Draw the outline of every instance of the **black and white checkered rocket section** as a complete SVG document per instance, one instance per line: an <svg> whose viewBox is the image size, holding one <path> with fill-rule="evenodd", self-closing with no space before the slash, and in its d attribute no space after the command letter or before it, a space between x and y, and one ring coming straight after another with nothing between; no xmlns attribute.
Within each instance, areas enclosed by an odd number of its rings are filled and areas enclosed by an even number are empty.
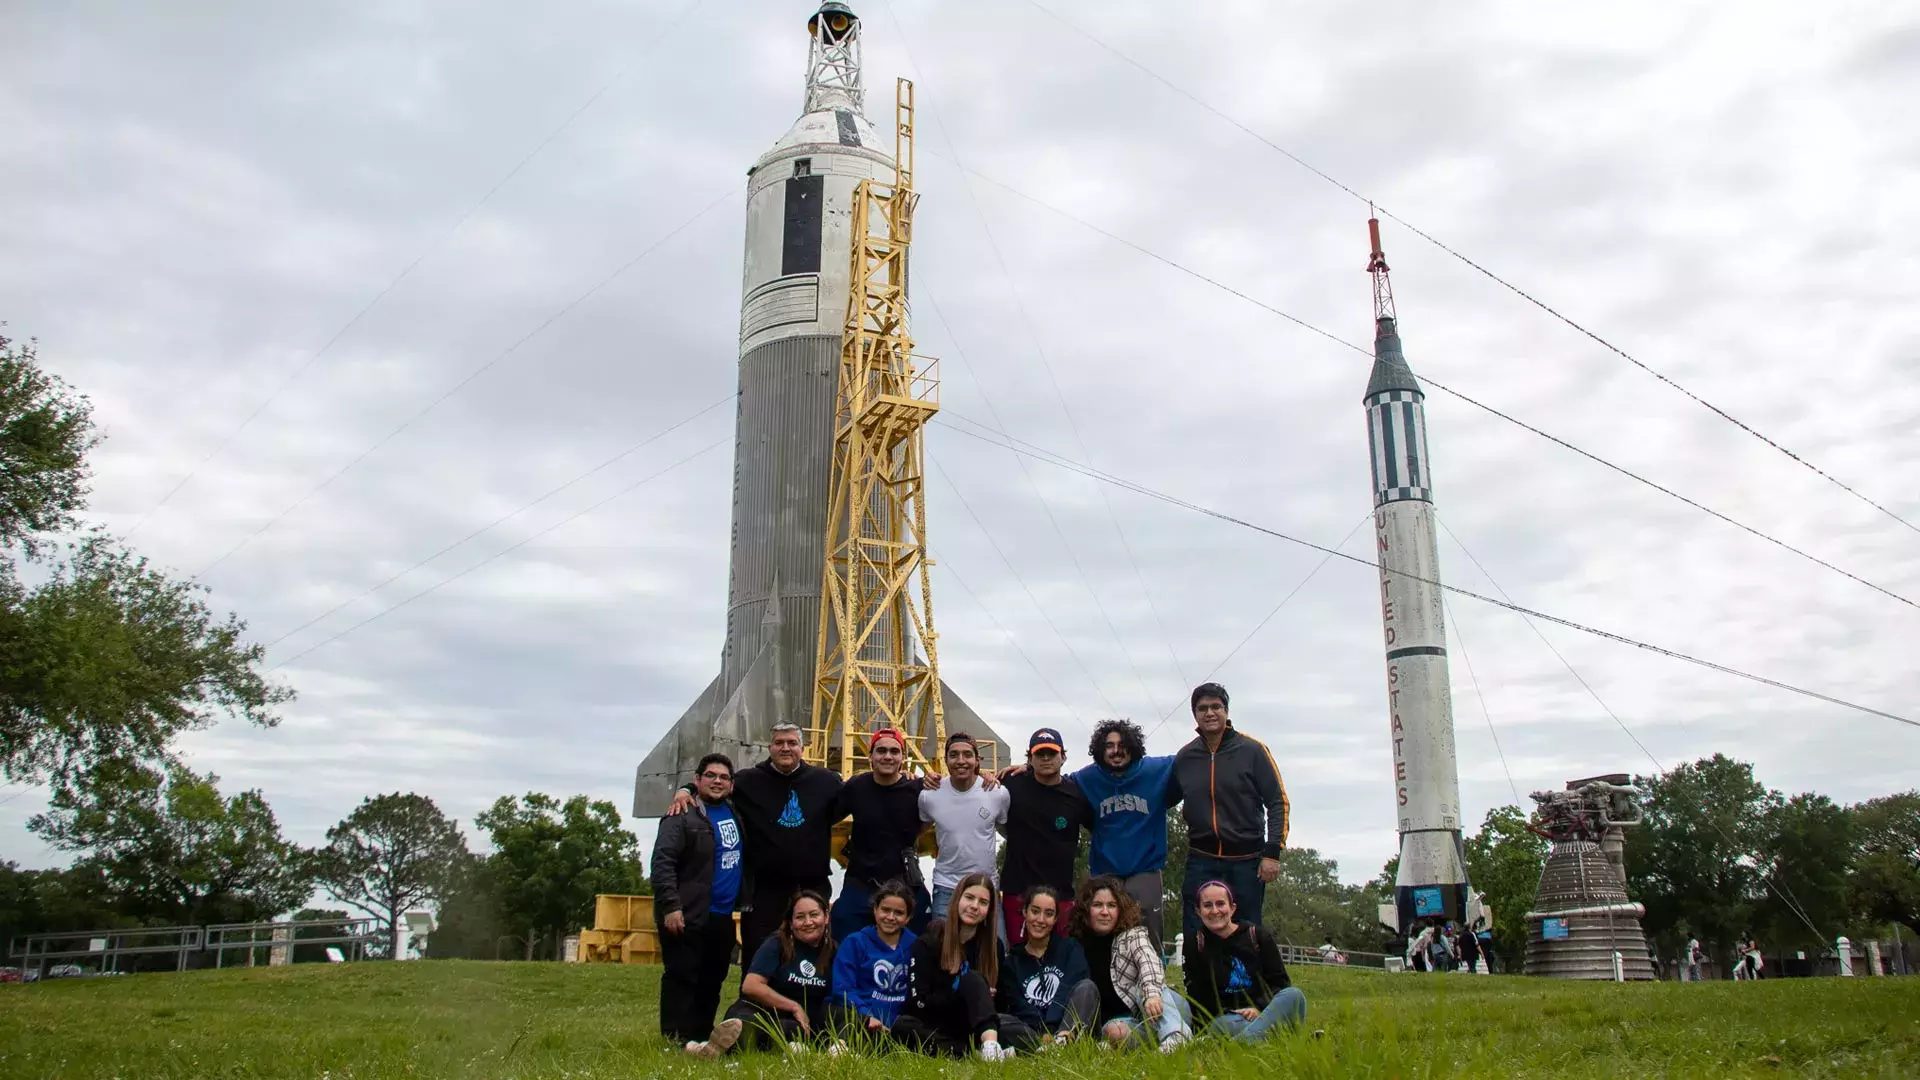
<svg viewBox="0 0 1920 1080"><path fill-rule="evenodd" d="M1367 409L1396 808L1401 844L1394 900L1400 929L1407 933L1419 919L1436 917L1463 922L1468 892L1461 828L1460 799L1428 449L1423 394L1404 357L1394 317L1377 319L1376 357L1364 400Z"/></svg>
<svg viewBox="0 0 1920 1080"><path fill-rule="evenodd" d="M808 21L810 44L803 114L749 172L741 312L739 373L726 634L719 673L636 769L634 815L657 817L704 753L726 752L740 769L763 760L776 723L809 725L814 693L838 366L851 279L851 217L857 184L863 179L893 180L892 135L880 136L865 114L860 65L860 20L846 5L829 2ZM944 683L946 727L1006 744Z"/></svg>

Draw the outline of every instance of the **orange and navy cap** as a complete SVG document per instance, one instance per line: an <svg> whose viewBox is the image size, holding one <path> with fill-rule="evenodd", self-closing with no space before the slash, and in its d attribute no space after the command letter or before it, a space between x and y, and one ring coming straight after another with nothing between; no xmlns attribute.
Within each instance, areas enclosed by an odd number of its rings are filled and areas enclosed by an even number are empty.
<svg viewBox="0 0 1920 1080"><path fill-rule="evenodd" d="M1062 739L1058 731L1050 728L1037 729L1030 737L1029 753L1043 749L1051 749L1064 754L1064 748Z"/></svg>

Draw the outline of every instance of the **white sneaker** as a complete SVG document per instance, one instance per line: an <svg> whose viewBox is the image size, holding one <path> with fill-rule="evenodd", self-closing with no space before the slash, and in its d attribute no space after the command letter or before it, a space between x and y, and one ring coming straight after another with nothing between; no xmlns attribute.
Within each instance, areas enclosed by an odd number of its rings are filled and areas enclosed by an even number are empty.
<svg viewBox="0 0 1920 1080"><path fill-rule="evenodd" d="M1175 1032L1161 1042L1159 1048L1162 1054L1174 1054L1187 1040L1187 1036L1180 1032Z"/></svg>
<svg viewBox="0 0 1920 1080"><path fill-rule="evenodd" d="M827 1052L830 1057L838 1057L848 1052L849 1048L845 1042L840 1040L836 1040L827 1047Z"/></svg>
<svg viewBox="0 0 1920 1080"><path fill-rule="evenodd" d="M700 1056L716 1056L725 1053L733 1047L738 1040L744 1028L744 1021L735 1017L724 1020L713 1029L707 1045L711 1051Z"/></svg>
<svg viewBox="0 0 1920 1080"><path fill-rule="evenodd" d="M797 1041L792 1041L787 1046L788 1051L795 1055L803 1055L809 1052L809 1047L804 1043Z"/></svg>
<svg viewBox="0 0 1920 1080"><path fill-rule="evenodd" d="M984 1060L990 1062L998 1062L1012 1056L1011 1052L1005 1049L997 1042L988 1041L981 1044L979 1048L979 1056Z"/></svg>

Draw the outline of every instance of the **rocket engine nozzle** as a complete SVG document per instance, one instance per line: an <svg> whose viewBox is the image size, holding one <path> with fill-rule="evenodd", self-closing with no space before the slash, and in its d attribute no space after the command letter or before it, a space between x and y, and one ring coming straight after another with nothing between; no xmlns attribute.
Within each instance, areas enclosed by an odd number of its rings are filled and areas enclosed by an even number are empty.
<svg viewBox="0 0 1920 1080"><path fill-rule="evenodd" d="M807 22L809 34L820 38L829 44L839 44L849 39L858 31L859 18L847 5L835 2L822 3L821 7Z"/></svg>

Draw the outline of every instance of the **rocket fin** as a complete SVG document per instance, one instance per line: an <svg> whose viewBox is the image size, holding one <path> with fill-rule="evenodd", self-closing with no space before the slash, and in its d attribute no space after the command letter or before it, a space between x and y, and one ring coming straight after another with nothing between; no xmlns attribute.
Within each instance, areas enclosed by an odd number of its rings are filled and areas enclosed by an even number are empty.
<svg viewBox="0 0 1920 1080"><path fill-rule="evenodd" d="M740 769L765 760L774 715L774 647L762 649L731 696L720 702L722 677L717 675L636 769L634 817L660 817L680 785L692 780L695 764L708 752L726 753Z"/></svg>

